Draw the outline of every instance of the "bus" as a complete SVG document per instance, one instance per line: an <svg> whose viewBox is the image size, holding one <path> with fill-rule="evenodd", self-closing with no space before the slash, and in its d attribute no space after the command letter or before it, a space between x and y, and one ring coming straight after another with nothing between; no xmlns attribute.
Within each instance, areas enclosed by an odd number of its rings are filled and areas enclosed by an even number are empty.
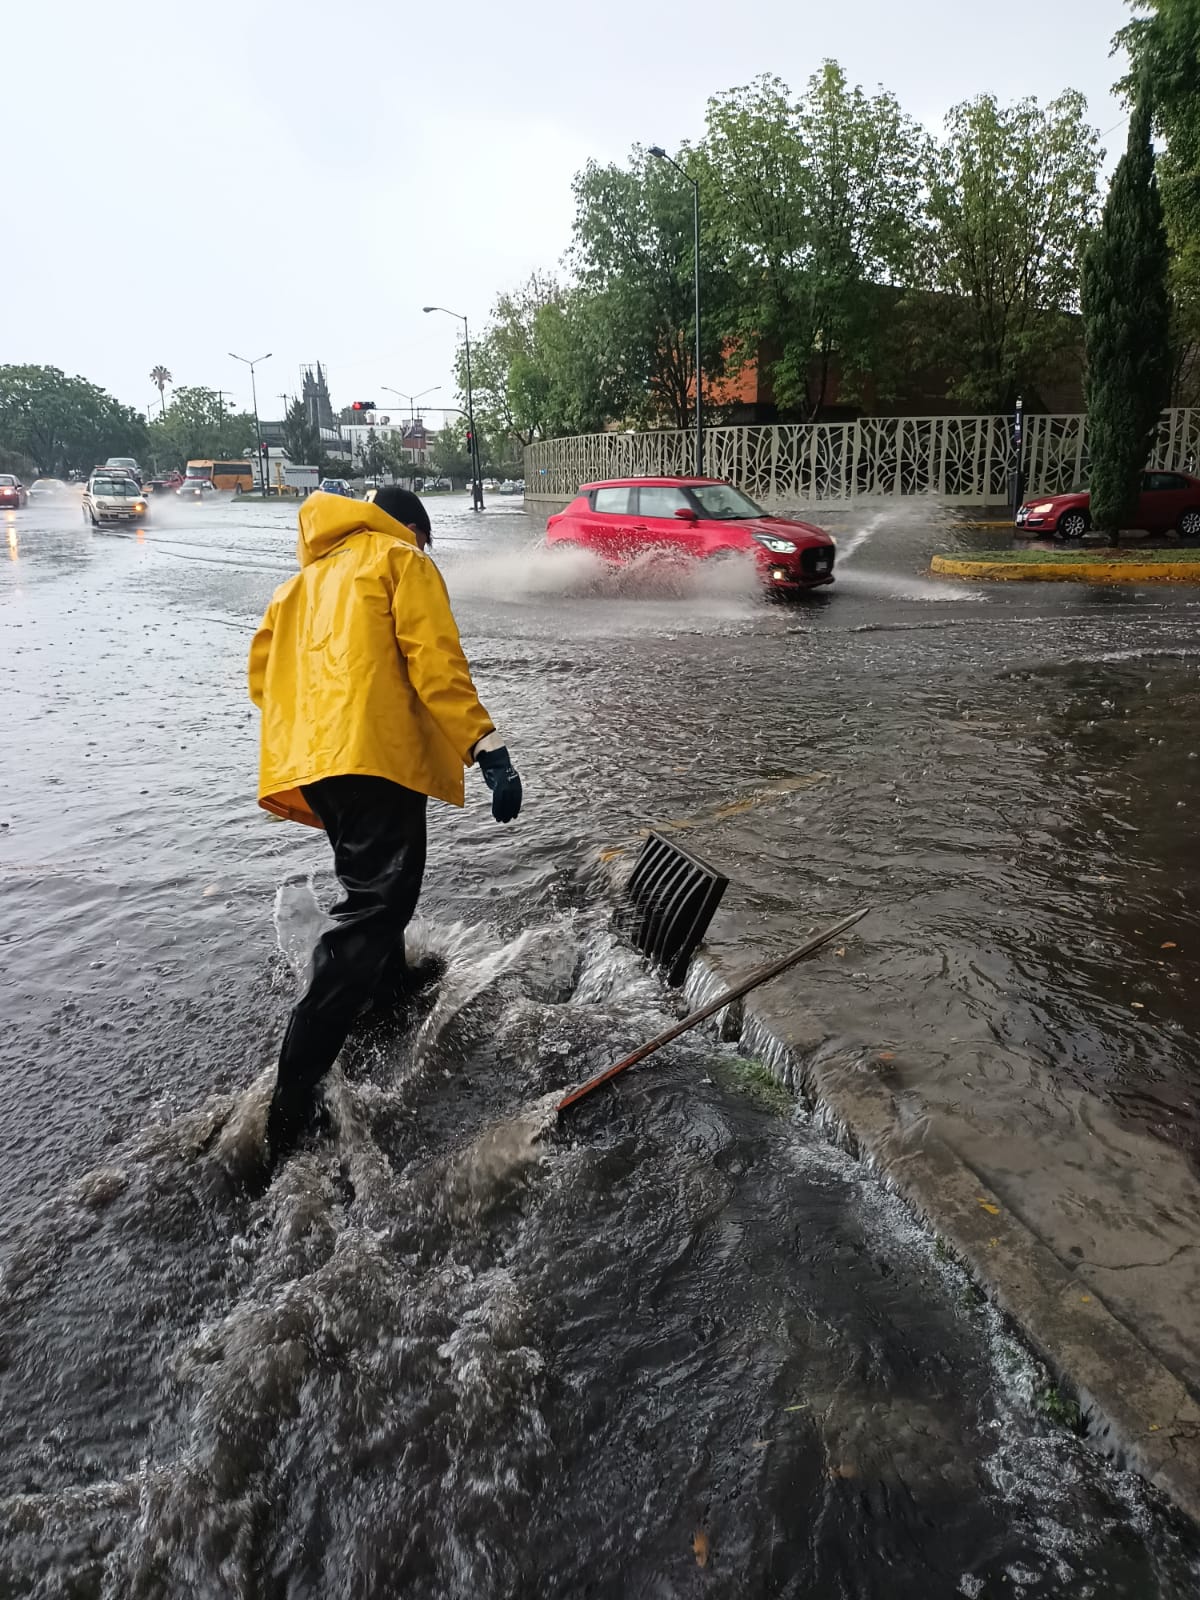
<svg viewBox="0 0 1200 1600"><path fill-rule="evenodd" d="M203 479L209 481L216 490L230 491L236 494L249 491L256 487L253 466L249 460L231 461L199 460L188 460L186 467L186 480Z"/></svg>

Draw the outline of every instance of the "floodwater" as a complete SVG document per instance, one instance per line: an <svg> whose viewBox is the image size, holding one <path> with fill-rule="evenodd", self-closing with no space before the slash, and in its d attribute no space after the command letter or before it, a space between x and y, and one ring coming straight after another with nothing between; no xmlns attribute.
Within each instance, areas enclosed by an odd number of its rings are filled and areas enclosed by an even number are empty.
<svg viewBox="0 0 1200 1600"><path fill-rule="evenodd" d="M551 562L518 504L473 517L461 498L434 502L437 543L483 698L514 749L529 798L519 825L497 829L473 774L464 813L437 810L419 939L450 962L436 1005L413 1035L364 1034L334 1081L335 1135L292 1160L263 1199L241 1192L283 1019L331 883L321 837L267 818L253 806L257 725L243 687L248 637L272 589L293 567L292 509L275 506L164 508L144 530L90 530L69 510L29 508L6 519L0 591L7 769L0 809L5 1160L0 1171L0 1594L77 1597L691 1596L888 1597L1185 1596L1200 1579L1197 1533L1062 1425L1040 1369L889 1194L709 1036L684 1041L554 1127L550 1097L662 1028L677 1004L614 937L591 871L599 848L661 818L703 817L732 799L795 782L793 804L763 811L759 912L771 928L870 899L895 909L890 928L871 918L883 972L814 966L831 1027L902 1033L937 1063L969 1024L1060 1053L1069 1082L1179 1149L1196 1150L1195 626L1189 593L949 589L921 575L944 531L911 510L866 512L841 532L849 557L836 591L794 607L761 606L736 570L695 577ZM801 787L819 770L838 777L825 796Z"/></svg>

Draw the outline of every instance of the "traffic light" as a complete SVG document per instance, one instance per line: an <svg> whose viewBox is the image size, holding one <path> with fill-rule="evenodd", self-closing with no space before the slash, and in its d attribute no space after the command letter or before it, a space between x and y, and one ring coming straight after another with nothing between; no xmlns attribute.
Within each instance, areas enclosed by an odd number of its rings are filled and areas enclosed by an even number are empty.
<svg viewBox="0 0 1200 1600"><path fill-rule="evenodd" d="M468 455L473 455L473 448L474 436L472 431L468 430L465 436L465 447Z"/></svg>
<svg viewBox="0 0 1200 1600"><path fill-rule="evenodd" d="M351 409L355 411L372 411L376 409L376 403L373 401L354 401L352 405Z"/></svg>
<svg viewBox="0 0 1200 1600"><path fill-rule="evenodd" d="M260 442L260 454L267 455L269 447L267 442L265 440Z"/></svg>

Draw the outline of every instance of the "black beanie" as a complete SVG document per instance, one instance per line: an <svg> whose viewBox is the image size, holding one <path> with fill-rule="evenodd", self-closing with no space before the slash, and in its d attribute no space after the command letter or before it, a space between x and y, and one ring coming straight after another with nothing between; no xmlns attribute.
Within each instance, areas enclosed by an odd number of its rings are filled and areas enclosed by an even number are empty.
<svg viewBox="0 0 1200 1600"><path fill-rule="evenodd" d="M386 514L404 525L413 527L431 539L431 524L426 508L416 494L402 487L393 485L379 488L371 497L374 503Z"/></svg>

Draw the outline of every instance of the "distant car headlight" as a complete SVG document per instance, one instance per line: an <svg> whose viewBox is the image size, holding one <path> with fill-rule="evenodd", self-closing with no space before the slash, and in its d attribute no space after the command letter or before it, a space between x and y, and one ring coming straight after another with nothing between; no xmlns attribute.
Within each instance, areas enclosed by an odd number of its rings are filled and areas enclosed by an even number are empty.
<svg viewBox="0 0 1200 1600"><path fill-rule="evenodd" d="M770 552L776 554L792 554L796 552L797 546L792 540L772 535L756 532L752 536L758 543Z"/></svg>
<svg viewBox="0 0 1200 1600"><path fill-rule="evenodd" d="M1030 515L1043 516L1050 514L1054 510L1053 502L1046 502L1027 508Z"/></svg>

